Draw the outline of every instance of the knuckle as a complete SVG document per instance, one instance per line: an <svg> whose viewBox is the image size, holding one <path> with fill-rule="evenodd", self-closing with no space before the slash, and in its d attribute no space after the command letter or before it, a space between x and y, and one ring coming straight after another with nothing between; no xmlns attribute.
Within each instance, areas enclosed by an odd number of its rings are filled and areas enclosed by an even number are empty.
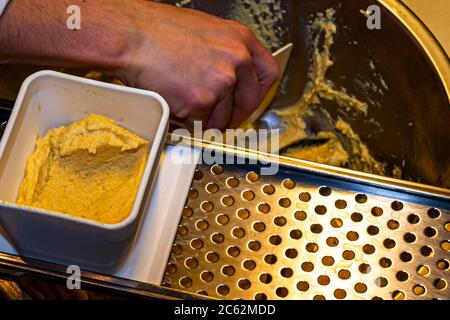
<svg viewBox="0 0 450 320"><path fill-rule="evenodd" d="M189 107L191 111L198 110L202 110L202 111L206 110L211 109L214 105L216 98L214 94L207 90L201 89L194 89L192 91L190 100Z"/></svg>
<svg viewBox="0 0 450 320"><path fill-rule="evenodd" d="M242 67L250 66L252 63L252 59L250 54L246 48L238 48L240 49L236 49L233 53L233 59L237 66Z"/></svg>
<svg viewBox="0 0 450 320"><path fill-rule="evenodd" d="M231 90L235 85L237 80L235 74L230 72L220 72L222 73L218 73L217 78L218 86L220 90Z"/></svg>

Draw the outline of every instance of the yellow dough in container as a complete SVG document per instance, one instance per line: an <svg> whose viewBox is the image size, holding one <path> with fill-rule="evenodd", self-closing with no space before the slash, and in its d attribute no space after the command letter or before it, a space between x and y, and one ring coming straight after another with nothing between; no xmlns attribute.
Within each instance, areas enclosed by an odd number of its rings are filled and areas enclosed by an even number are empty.
<svg viewBox="0 0 450 320"><path fill-rule="evenodd" d="M20 188L17 203L63 213L96 221L101 223L112 224L118 223L126 219L131 212L147 161L149 146L147 141L135 134L117 125L113 120L101 115L92 114L79 122L49 130L45 137L37 139L35 150L27 160L25 176Z"/></svg>

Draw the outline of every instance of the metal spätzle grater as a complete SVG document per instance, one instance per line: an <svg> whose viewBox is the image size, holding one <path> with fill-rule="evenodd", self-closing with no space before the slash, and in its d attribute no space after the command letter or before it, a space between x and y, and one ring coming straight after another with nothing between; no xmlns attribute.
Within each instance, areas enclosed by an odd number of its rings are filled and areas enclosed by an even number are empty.
<svg viewBox="0 0 450 320"><path fill-rule="evenodd" d="M198 165L166 270L164 284L173 288L224 299L450 299L449 279L450 237L449 190L441 189L289 159L280 158L280 170L276 176L264 176L260 174L261 165ZM247 158L257 154L246 153Z"/></svg>

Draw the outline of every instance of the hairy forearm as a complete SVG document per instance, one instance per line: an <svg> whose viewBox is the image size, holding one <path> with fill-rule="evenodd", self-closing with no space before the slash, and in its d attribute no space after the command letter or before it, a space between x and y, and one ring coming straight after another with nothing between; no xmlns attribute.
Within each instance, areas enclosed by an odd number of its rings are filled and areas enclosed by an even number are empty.
<svg viewBox="0 0 450 320"><path fill-rule="evenodd" d="M133 23L127 11L119 8L126 8L120 0L12 0L0 20L0 64L13 63L48 65L63 67L89 67L106 70L112 70L123 66L126 51L133 38ZM69 16L66 9L73 4L78 5L81 9L81 30L71 30L66 26L66 21ZM135 4L140 4L139 0Z"/></svg>

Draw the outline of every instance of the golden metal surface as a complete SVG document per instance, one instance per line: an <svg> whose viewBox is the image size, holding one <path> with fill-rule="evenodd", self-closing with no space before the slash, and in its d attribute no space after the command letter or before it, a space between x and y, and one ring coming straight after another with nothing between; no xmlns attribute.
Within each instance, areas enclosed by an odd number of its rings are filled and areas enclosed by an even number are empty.
<svg viewBox="0 0 450 320"><path fill-rule="evenodd" d="M282 168L277 176L259 176L258 166L217 166L199 165L197 170L173 247L163 284L173 288L220 298L235 299L409 299L450 299L449 282L450 218L448 211L393 198L322 186L320 179L311 179L305 174Z"/></svg>
<svg viewBox="0 0 450 320"><path fill-rule="evenodd" d="M442 82L445 88L447 96L450 102L450 63L449 58L442 47L431 32L419 18L404 4L396 0L377 0L386 8L402 23L421 45L422 49L426 51L428 58L430 59L439 75Z"/></svg>

